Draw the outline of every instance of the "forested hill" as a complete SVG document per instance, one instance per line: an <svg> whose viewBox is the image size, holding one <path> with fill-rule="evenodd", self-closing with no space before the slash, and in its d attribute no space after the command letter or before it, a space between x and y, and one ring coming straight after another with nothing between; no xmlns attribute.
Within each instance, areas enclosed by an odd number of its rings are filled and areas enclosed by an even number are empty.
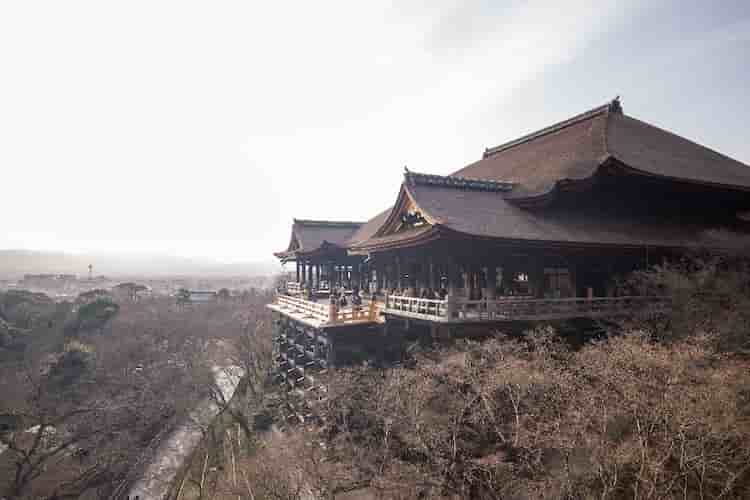
<svg viewBox="0 0 750 500"><path fill-rule="evenodd" d="M157 276L180 275L235 276L240 275L248 276L273 274L279 270L278 265L272 261L260 262L247 262L227 264L208 260L197 260L165 255L137 254L78 254L24 250L0 250L0 277L16 278L28 273L43 273L76 274L83 277L87 273L89 264L93 265L94 274L100 274L108 276L129 275L152 275Z"/></svg>

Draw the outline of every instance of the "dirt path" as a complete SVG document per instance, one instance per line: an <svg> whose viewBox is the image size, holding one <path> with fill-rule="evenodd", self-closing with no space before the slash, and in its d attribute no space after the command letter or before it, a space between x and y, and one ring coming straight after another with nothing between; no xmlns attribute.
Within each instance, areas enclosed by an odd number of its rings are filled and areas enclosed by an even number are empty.
<svg viewBox="0 0 750 500"><path fill-rule="evenodd" d="M126 496L130 499L149 500L162 500L167 494L178 472L200 442L203 436L203 431L208 427L219 412L220 408L212 399L206 399L192 412L189 419L174 430L157 449L153 459L147 467L141 477L133 485ZM224 367L214 366L213 370L217 387L221 392L225 401L229 401L232 397L243 374L239 367Z"/></svg>

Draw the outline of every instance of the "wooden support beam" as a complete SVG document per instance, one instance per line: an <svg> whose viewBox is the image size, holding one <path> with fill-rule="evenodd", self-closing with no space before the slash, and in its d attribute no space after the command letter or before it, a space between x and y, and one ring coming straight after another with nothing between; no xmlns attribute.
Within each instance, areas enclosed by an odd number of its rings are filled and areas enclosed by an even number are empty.
<svg viewBox="0 0 750 500"><path fill-rule="evenodd" d="M529 282L532 294L537 298L544 298L544 264L542 259L538 257L532 257L529 259L528 272Z"/></svg>
<svg viewBox="0 0 750 500"><path fill-rule="evenodd" d="M430 255L427 260L427 267L428 281L427 285L432 291L436 290L437 284L436 286L435 267L434 259L432 255Z"/></svg>
<svg viewBox="0 0 750 500"><path fill-rule="evenodd" d="M396 286L398 290L402 290L402 292L404 288L403 283L403 276L401 262L401 258L398 256L396 256Z"/></svg>
<svg viewBox="0 0 750 500"><path fill-rule="evenodd" d="M416 261L412 261L408 266L409 274L409 278L408 283L409 289L411 296L416 297L418 296L418 292L421 285L420 269L418 264Z"/></svg>
<svg viewBox="0 0 750 500"><path fill-rule="evenodd" d="M510 295L512 292L517 274L518 272L516 267L509 261L503 262L502 270L501 283L502 291L503 295Z"/></svg>
<svg viewBox="0 0 750 500"><path fill-rule="evenodd" d="M485 297L492 300L496 299L497 268L496 263L492 262L488 264L486 270L486 274Z"/></svg>

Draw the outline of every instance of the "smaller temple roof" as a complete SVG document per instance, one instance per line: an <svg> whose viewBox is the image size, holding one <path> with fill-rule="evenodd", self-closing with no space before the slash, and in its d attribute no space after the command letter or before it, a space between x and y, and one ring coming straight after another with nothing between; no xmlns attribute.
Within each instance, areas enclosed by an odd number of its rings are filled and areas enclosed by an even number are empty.
<svg viewBox="0 0 750 500"><path fill-rule="evenodd" d="M292 232L289 245L285 251L273 254L281 260L293 260L299 255L311 254L331 247L344 249L350 237L364 224L360 222L293 219Z"/></svg>

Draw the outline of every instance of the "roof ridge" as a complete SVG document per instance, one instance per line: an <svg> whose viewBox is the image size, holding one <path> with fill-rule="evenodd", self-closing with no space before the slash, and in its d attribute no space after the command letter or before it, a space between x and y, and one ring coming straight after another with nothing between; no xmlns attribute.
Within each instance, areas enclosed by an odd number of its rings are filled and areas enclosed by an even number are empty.
<svg viewBox="0 0 750 500"><path fill-rule="evenodd" d="M504 181L464 177L452 175L441 175L412 172L407 169L404 174L405 183L413 185L418 184L439 186L482 191L503 192L512 190L516 183L508 181Z"/></svg>
<svg viewBox="0 0 750 500"><path fill-rule="evenodd" d="M491 148L486 148L483 154L483 159L538 138L558 131L573 125L600 115L606 113L622 113L622 109L619 96L608 103L579 114L567 119L518 138Z"/></svg>
<svg viewBox="0 0 750 500"><path fill-rule="evenodd" d="M344 227L356 226L360 226L364 224L363 222L345 221L316 220L308 219L301 219L293 218L293 224L298 224L312 226Z"/></svg>

